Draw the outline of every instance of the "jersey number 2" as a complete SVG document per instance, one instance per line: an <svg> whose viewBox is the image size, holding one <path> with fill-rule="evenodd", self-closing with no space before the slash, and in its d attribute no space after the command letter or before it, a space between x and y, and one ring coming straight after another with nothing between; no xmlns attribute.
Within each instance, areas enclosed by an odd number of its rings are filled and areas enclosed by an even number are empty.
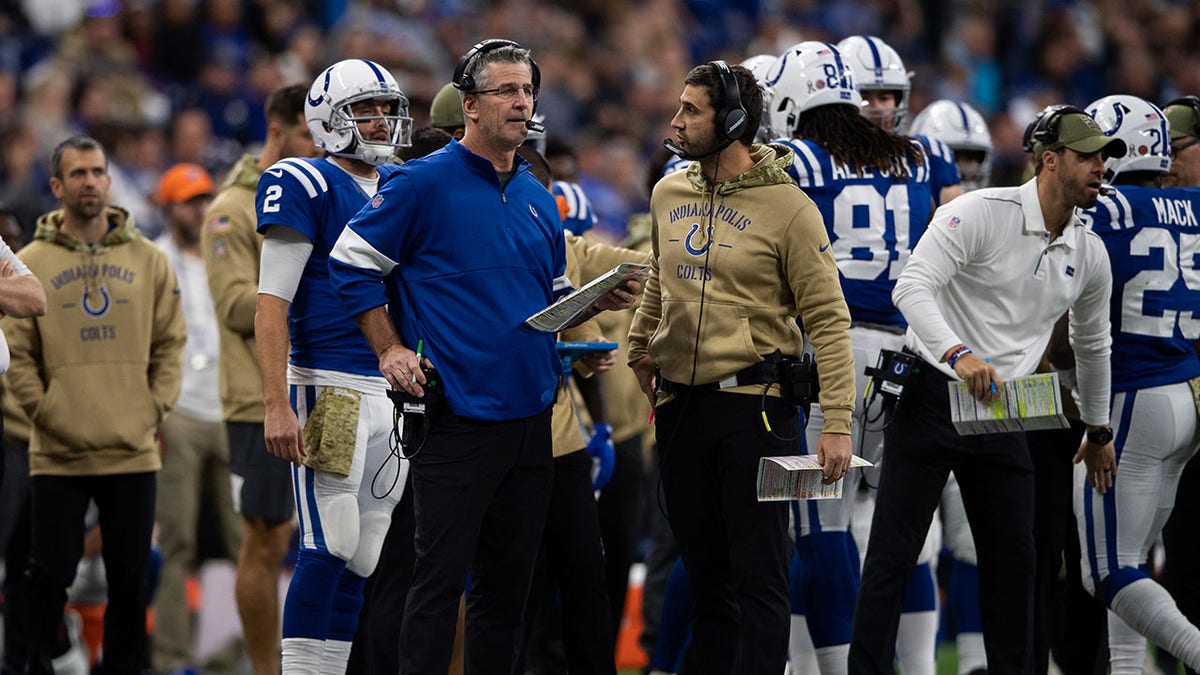
<svg viewBox="0 0 1200 675"><path fill-rule="evenodd" d="M266 190L263 202L262 209L263 213L270 213L277 212L281 209L278 201L282 194L282 187L278 185L269 185Z"/></svg>

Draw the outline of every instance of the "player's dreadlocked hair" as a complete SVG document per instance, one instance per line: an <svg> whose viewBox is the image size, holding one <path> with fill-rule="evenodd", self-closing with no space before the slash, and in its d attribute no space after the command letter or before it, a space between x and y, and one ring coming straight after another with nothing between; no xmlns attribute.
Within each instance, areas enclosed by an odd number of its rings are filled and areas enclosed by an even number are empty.
<svg viewBox="0 0 1200 675"><path fill-rule="evenodd" d="M825 149L834 161L854 169L860 174L863 168L872 168L885 172L892 177L909 178L908 165L921 166L926 160L911 139L886 131L869 120L852 107L845 105L825 105L805 111L800 115L795 128L795 137L816 141Z"/></svg>

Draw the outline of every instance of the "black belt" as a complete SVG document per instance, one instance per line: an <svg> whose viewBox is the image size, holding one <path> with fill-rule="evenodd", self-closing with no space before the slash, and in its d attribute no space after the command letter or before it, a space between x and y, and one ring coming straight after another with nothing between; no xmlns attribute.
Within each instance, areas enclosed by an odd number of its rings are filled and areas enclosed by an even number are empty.
<svg viewBox="0 0 1200 675"><path fill-rule="evenodd" d="M744 369L728 377L718 381L690 386L686 384L674 382L659 376L659 389L666 393L678 395L686 392L690 389L696 391L715 391L740 386L767 384L777 382L779 378L778 374L781 358L778 354L773 354L765 360Z"/></svg>

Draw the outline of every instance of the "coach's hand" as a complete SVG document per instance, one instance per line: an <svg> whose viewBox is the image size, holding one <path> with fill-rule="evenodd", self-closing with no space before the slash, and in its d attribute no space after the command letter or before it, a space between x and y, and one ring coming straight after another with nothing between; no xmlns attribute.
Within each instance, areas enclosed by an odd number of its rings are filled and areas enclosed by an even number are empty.
<svg viewBox="0 0 1200 675"><path fill-rule="evenodd" d="M995 399L995 390L1003 384L994 367L984 359L976 357L974 353L967 353L958 358L955 363L953 369L957 376L966 383L973 396L982 403L989 404Z"/></svg>
<svg viewBox="0 0 1200 675"><path fill-rule="evenodd" d="M652 408L656 405L656 389L657 385L656 378L655 363L651 357L647 355L630 364L641 390L646 396Z"/></svg>
<svg viewBox="0 0 1200 675"><path fill-rule="evenodd" d="M1114 479L1117 474L1117 463L1115 457L1115 448L1111 441L1104 444L1095 443L1085 438L1072 462L1078 465L1081 461L1085 464L1088 481L1097 492L1104 494L1112 487Z"/></svg>
<svg viewBox="0 0 1200 675"><path fill-rule="evenodd" d="M849 434L823 433L819 436L816 448L816 453L823 472L823 484L831 484L844 477L850 469L852 454L852 448Z"/></svg>

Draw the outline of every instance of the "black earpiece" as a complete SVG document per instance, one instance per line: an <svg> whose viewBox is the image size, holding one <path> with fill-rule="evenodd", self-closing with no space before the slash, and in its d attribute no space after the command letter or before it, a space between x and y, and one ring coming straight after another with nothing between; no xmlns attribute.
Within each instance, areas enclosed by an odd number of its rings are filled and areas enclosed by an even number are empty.
<svg viewBox="0 0 1200 675"><path fill-rule="evenodd" d="M1023 148L1025 152L1033 153L1035 144L1040 142L1044 147L1048 147L1058 142L1058 121L1065 114L1079 114L1087 116L1086 112L1074 106L1063 104L1049 107L1042 111L1026 129L1023 138Z"/></svg>
<svg viewBox="0 0 1200 675"><path fill-rule="evenodd" d="M476 44L458 60L452 79L453 86L460 91L469 93L475 89L477 85L473 77L469 72L474 61L481 55L489 51L505 47L523 48L519 43L505 39L487 39ZM532 83L535 88L540 88L540 71L535 61L530 56L531 75Z"/></svg>
<svg viewBox="0 0 1200 675"><path fill-rule="evenodd" d="M715 119L716 131L719 138L727 145L739 139L743 134L748 119L748 115L741 101L741 94L737 79L730 67L724 60L716 60L709 63L716 71L720 80L723 99L720 109L716 112Z"/></svg>
<svg viewBox="0 0 1200 675"><path fill-rule="evenodd" d="M1190 131L1190 135L1196 136L1200 136L1200 97L1190 95L1173 99L1161 107L1165 110L1169 106L1179 105L1188 106L1192 109L1196 118L1196 122L1193 129Z"/></svg>

